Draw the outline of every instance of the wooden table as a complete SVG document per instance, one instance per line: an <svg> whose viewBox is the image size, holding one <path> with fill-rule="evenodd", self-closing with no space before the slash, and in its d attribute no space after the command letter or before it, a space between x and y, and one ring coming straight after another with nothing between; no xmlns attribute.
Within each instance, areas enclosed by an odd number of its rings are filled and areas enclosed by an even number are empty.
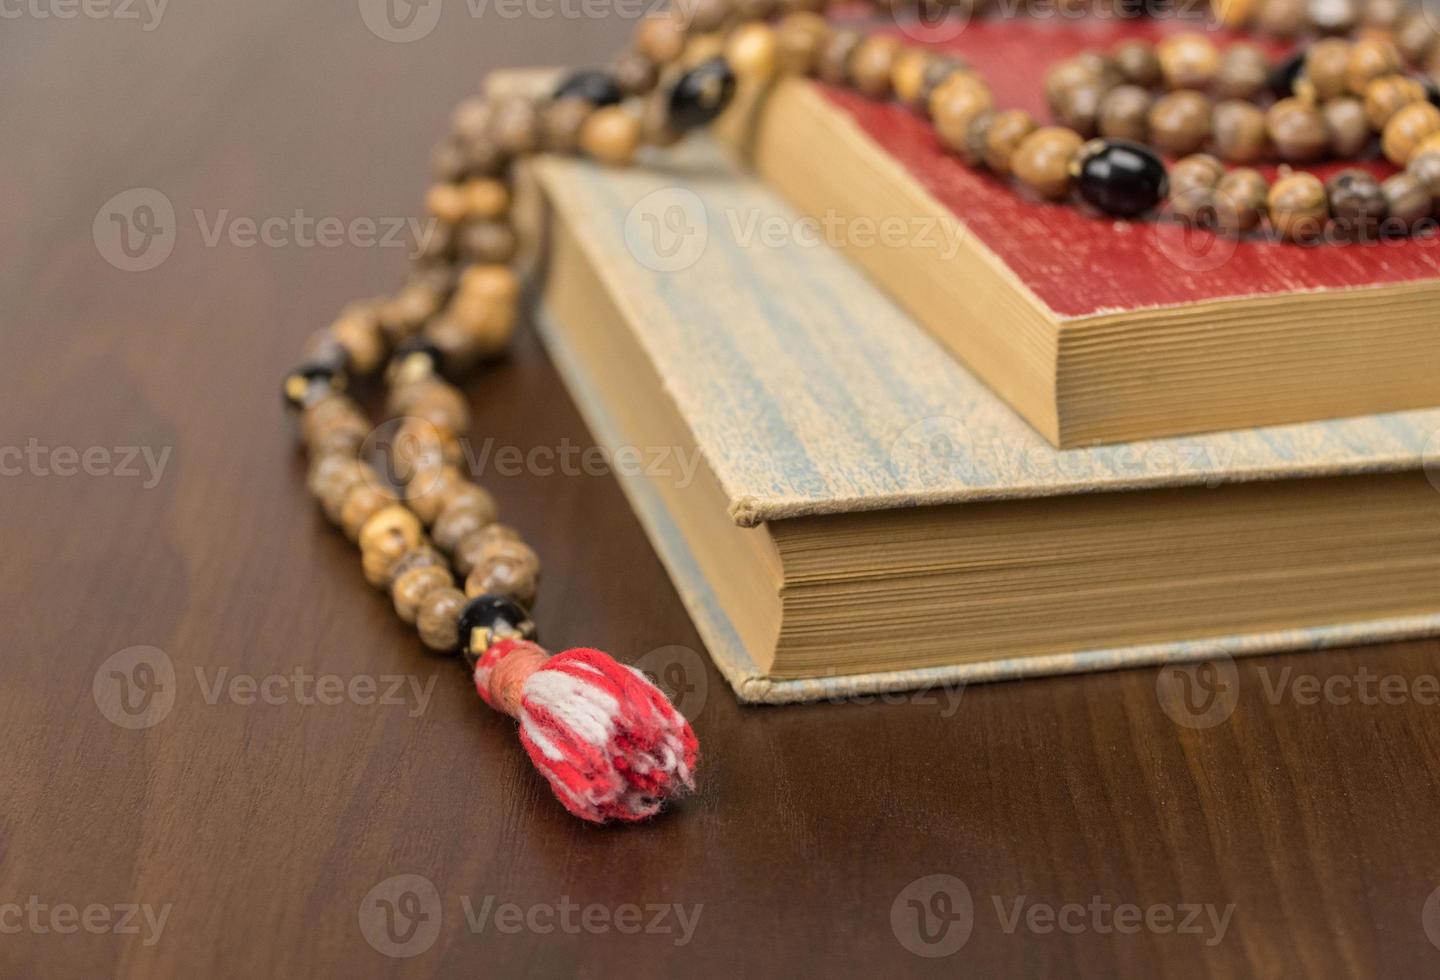
<svg viewBox="0 0 1440 980"><path fill-rule="evenodd" d="M355 552L315 511L287 433L276 385L305 337L345 302L394 282L405 250L366 244L362 223L329 248L305 236L306 219L387 221L414 212L430 142L487 65L600 61L632 27L633 6L598 17L511 18L498 6L448 4L434 32L409 44L382 40L360 14L373 4L191 4L45 17L69 7L38 0L6 23L3 194L4 413L0 417L3 681L0 687L0 972L8 976L741 975L1420 976L1440 966L1440 877L1440 707L1425 703L1440 646L1422 642L1242 663L1238 709L1204 731L1174 724L1160 707L1153 670L974 687L961 698L741 709L708 663L682 677L705 751L702 794L648 826L599 830L566 816L528 766L508 721L483 709L456 664L431 658L361 577ZM701 649L679 601L610 476L488 476L507 517L531 536L548 565L538 621L552 646L591 642L631 659L666 645ZM479 443L528 449L587 443L585 429L528 329L510 362L472 388ZM1396 675L1407 692L1398 705L1266 694L1288 671L1325 678ZM110 721L94 694L122 678L172 705L157 724L133 729ZM131 256L116 252L114 212L131 219ZM116 268L151 262L168 233L174 249L148 272Z"/></svg>

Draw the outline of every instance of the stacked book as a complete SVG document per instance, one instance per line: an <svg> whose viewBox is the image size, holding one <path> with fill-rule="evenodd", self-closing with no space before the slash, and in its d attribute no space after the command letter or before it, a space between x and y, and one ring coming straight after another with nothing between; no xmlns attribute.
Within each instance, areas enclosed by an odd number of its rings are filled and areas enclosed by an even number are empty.
<svg viewBox="0 0 1440 980"><path fill-rule="evenodd" d="M543 199L542 334L599 442L616 454L669 463L625 468L619 477L718 665L743 700L778 701L1407 637L1440 632L1440 476L1424 466L1440 444L1440 395L1433 251L1424 241L1336 257L1261 242L1215 271L1146 284L1177 267L1148 225L1115 225L1023 200L924 146L921 126L898 109L869 109L802 81L788 82L731 131L762 171L762 180L717 142L697 139L624 172L559 158L539 161L530 174Z"/></svg>

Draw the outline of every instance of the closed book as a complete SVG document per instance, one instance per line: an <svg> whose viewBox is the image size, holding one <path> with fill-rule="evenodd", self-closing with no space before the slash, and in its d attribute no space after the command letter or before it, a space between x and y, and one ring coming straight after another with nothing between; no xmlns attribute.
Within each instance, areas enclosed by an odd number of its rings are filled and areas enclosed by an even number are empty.
<svg viewBox="0 0 1440 980"><path fill-rule="evenodd" d="M1320 419L1440 405L1440 241L1433 232L1360 244L1287 245L1261 230L1236 240L1185 226L1161 212L1158 220L1116 221L1075 206L1030 198L1017 183L969 166L944 148L919 111L794 77L748 105L750 117L724 130L763 177L792 204L823 223L829 239L1054 445L1065 447ZM1044 122L1043 68L1083 50L1107 50L1122 39L1198 28L1188 21L1080 20L1060 16L1047 19L1007 18L930 26L930 33L947 37L935 47L963 56L990 85L998 108L1024 109ZM1383 178L1397 169L1380 159L1361 164ZM1351 164L1324 163L1313 168L1322 179ZM1206 34L1223 47L1234 38L1215 30Z"/></svg>
<svg viewBox="0 0 1440 980"><path fill-rule="evenodd" d="M538 160L528 174L545 199L539 281L544 339L599 442L626 464L615 469L716 662L744 700L785 701L948 683L1327 645L1432 633L1440 622L1440 494L1425 472L1426 444L1439 448L1440 411L1431 410L1057 451L836 250L816 241L806 219L707 140L698 138L621 171L561 158Z"/></svg>

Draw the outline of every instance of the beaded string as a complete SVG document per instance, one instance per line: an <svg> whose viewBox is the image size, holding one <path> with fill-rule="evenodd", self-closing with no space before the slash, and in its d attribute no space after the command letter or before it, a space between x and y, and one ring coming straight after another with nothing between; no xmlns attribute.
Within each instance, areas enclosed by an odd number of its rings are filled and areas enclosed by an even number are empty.
<svg viewBox="0 0 1440 980"><path fill-rule="evenodd" d="M811 75L877 99L892 98L929 116L940 142L968 163L1013 177L1031 193L1057 202L1071 198L1121 218L1152 212L1169 195L1175 211L1226 233L1243 233L1266 220L1287 239L1328 222L1338 228L1368 228L1389 217L1405 228L1433 212L1440 189L1440 115L1432 82L1403 73L1405 65L1440 65L1440 44L1427 18L1390 0L1321 2L1312 28L1335 35L1366 25L1360 40L1321 39L1276 70L1253 45L1219 51L1204 36L1180 34L1156 45L1127 40L1109 53L1089 52L1053 67L1044 84L1057 124L1043 127L1021 110L998 110L986 83L960 59L826 22L820 0L695 0L679 11L643 19L631 49L610 70L576 72L545 98L476 96L461 103L434 157L435 182L424 200L433 221L404 286L392 296L352 305L309 342L303 364L286 378L284 391L310 459L307 485L327 515L360 547L366 581L390 595L397 613L433 652L463 655L482 701L517 720L524 749L568 810L589 821L641 820L693 787L699 747L689 724L643 675L597 650L582 648L551 655L538 645L528 612L539 585L540 560L515 529L498 522L494 499L462 473L459 437L471 425L466 399L451 381L502 353L515 327L520 294L510 180L515 163L536 152L580 153L607 165L629 165L641 145L665 146L717 118L741 81L761 84L777 74ZM1227 171L1223 162L1250 164L1272 150L1289 162L1363 153L1378 133L1384 156L1407 169L1380 184L1361 170L1340 175L1327 187L1310 174L1286 173L1272 186L1249 166ZM350 378L384 377L390 482L369 463L374 424L346 390ZM1300 0L1250 0L1225 7L1229 21L1296 34L1305 26ZM1144 141L1182 158L1169 170Z"/></svg>

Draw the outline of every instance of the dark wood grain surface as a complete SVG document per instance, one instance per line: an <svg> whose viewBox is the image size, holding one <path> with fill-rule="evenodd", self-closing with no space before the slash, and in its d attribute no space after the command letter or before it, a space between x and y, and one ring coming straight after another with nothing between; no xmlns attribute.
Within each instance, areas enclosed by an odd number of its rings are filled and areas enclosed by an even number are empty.
<svg viewBox="0 0 1440 980"><path fill-rule="evenodd" d="M1025 682L895 702L741 709L708 664L683 678L705 754L701 794L647 827L582 826L552 800L519 751L511 723L483 709L457 665L432 659L361 577L355 552L315 511L278 405L277 382L306 334L346 301L394 282L404 251L355 242L327 248L284 237L245 248L230 236L242 219L389 219L413 212L429 143L487 66L600 62L629 30L635 8L543 6L518 19L449 0L433 33L406 45L377 38L354 3L171 4L156 23L147 7L76 8L47 2L5 8L3 82L0 416L0 975L11 976L1145 976L1422 976L1440 967L1440 910L1425 904L1440 882L1440 709L1431 698L1440 645L1422 642L1241 663L1234 714L1209 730L1176 725L1161 708L1154 670ZM538 620L551 646L592 642L631 660L663 646L701 648L676 596L610 476L491 476L489 486L548 562ZM526 449L587 442L584 428L528 328L510 362L470 388L479 423L471 438ZM121 272L101 252L94 229L112 196L136 187L157 190L174 207L172 254L149 272ZM99 708L116 673L156 696L139 664L173 666L170 711L149 728L123 728ZM1311 705L1295 674L1322 679L1393 675L1389 704L1333 690ZM396 901L392 934L361 916ZM318 702L320 674L345 687L336 704ZM383 695L396 674L406 684L396 705Z"/></svg>

